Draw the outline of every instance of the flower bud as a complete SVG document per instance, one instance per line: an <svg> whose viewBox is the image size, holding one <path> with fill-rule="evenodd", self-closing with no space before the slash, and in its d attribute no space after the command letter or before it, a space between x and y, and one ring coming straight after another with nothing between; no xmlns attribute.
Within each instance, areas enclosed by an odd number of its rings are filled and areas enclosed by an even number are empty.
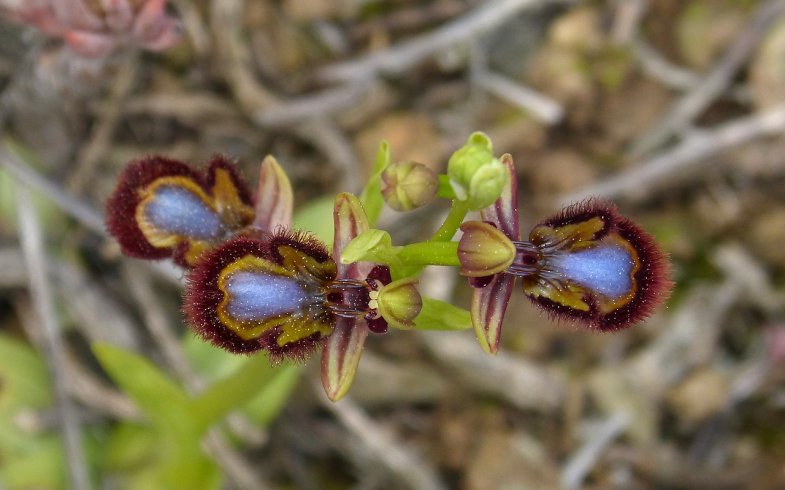
<svg viewBox="0 0 785 490"><path fill-rule="evenodd" d="M409 211L425 205L434 198L438 189L438 177L436 173L425 165L412 161L404 161L392 164L385 169L381 176L381 192L385 201L389 206L398 211Z"/></svg>
<svg viewBox="0 0 785 490"><path fill-rule="evenodd" d="M499 198L509 176L505 166L493 156L491 140L484 133L476 132L470 136L465 145L454 153L450 158L448 164L448 176L456 198L460 201L466 201L471 210L479 210L489 206Z"/></svg>
<svg viewBox="0 0 785 490"><path fill-rule="evenodd" d="M461 263L460 274L470 277L478 277L489 276L506 270L513 262L516 256L516 248L512 241L493 225L485 222L470 221L462 224L461 229L463 233L458 246L458 256Z"/></svg>
<svg viewBox="0 0 785 490"><path fill-rule="evenodd" d="M401 329L410 329L414 327L414 320L420 312L422 308L422 299L416 287L416 281L412 278L408 278L395 281L383 287L377 292L371 292L371 302L375 301L379 313L387 322L390 326Z"/></svg>

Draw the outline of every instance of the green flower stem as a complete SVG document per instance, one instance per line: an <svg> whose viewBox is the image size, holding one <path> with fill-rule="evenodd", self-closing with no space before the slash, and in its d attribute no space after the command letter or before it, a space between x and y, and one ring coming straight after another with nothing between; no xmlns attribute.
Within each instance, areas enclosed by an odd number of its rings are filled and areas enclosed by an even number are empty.
<svg viewBox="0 0 785 490"><path fill-rule="evenodd" d="M449 241L457 231L469 210L468 204L465 201L453 200L451 208L447 217L442 225L430 240L430 242Z"/></svg>
<svg viewBox="0 0 785 490"><path fill-rule="evenodd" d="M398 258L404 263L408 265L427 265L460 266L457 253L458 243L451 241L428 241L410 244L402 247L397 251Z"/></svg>

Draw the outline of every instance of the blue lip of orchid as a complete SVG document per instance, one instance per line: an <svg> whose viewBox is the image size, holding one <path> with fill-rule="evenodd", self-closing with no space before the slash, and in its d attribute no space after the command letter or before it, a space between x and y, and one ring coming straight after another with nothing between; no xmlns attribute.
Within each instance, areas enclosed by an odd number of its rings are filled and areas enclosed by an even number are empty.
<svg viewBox="0 0 785 490"><path fill-rule="evenodd" d="M310 294L302 284L294 279L257 272L238 271L227 278L226 293L230 299L225 310L233 317L241 321L251 321L265 317L272 317L291 313L302 309L304 305L312 302Z"/></svg>
<svg viewBox="0 0 785 490"><path fill-rule="evenodd" d="M199 240L209 240L218 238L223 232L223 227L218 214L199 197L189 190L171 185L165 185L158 188L150 202L145 205L144 214L149 223L156 228L171 234L190 237Z"/></svg>
<svg viewBox="0 0 785 490"><path fill-rule="evenodd" d="M635 262L628 250L617 246L608 246L589 249L567 254L557 254L550 259L546 267L552 268L554 274L562 276L611 298L617 299L629 293L633 286L631 277Z"/></svg>

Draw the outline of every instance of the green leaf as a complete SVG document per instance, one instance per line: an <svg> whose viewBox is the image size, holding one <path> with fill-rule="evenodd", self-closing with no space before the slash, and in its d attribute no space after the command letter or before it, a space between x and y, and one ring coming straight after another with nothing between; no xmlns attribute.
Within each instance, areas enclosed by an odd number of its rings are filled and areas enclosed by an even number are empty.
<svg viewBox="0 0 785 490"><path fill-rule="evenodd" d="M244 364L227 377L214 383L192 401L192 416L204 428L218 421L232 410L241 408L251 401L269 381L274 378L277 368L272 367L267 357L263 355L249 357Z"/></svg>
<svg viewBox="0 0 785 490"><path fill-rule="evenodd" d="M7 335L0 335L0 388L0 415L8 416L20 408L40 408L48 406L52 403L49 380L45 365L36 352L27 344Z"/></svg>
<svg viewBox="0 0 785 490"><path fill-rule="evenodd" d="M108 344L96 343L92 348L102 366L122 390L129 395L159 429L164 431L188 433L195 431L190 416L190 402L185 392L158 368L144 358L136 354Z"/></svg>
<svg viewBox="0 0 785 490"><path fill-rule="evenodd" d="M33 447L23 453L16 452L3 454L3 463L0 469L0 479L4 489L13 490L42 489L47 490L62 489L66 487L66 474L61 439L54 435L37 438Z"/></svg>
<svg viewBox="0 0 785 490"><path fill-rule="evenodd" d="M302 366L294 365L285 365L277 368L273 377L265 384L263 388L248 405L246 412L254 423L262 427L267 426L278 417L290 398L291 394L298 383L303 370Z"/></svg>
<svg viewBox="0 0 785 490"><path fill-rule="evenodd" d="M195 335L191 331L187 331L183 336L181 343L186 356L189 362L197 373L207 382L211 382L228 376L242 365L248 358L236 355L217 347Z"/></svg>
<svg viewBox="0 0 785 490"><path fill-rule="evenodd" d="M192 336L185 340L185 351L194 364L201 367L200 371L208 379L215 382L216 394L220 396L219 386L233 376L248 376L246 381L231 381L240 387L246 382L251 388L252 399L241 408L257 425L266 425L275 419L287 402L291 392L298 382L302 370L301 366L287 365L272 367L263 354L259 356L264 362L257 372L250 365L244 374L241 370L250 360L245 357L230 354ZM215 418L215 408L212 415L206 413L200 417ZM198 400L206 395L205 391ZM205 400L197 403L207 403Z"/></svg>
<svg viewBox="0 0 785 490"><path fill-rule="evenodd" d="M391 162L391 154L388 141L383 141L378 148L376 155L372 173L368 181L359 198L367 214L370 226L375 226L384 204L381 192L381 174Z"/></svg>
<svg viewBox="0 0 785 490"><path fill-rule="evenodd" d="M163 485L158 488L165 489L172 489L179 488L191 490L217 490L221 488L221 473L216 464L201 452L201 436L192 438L183 438L177 441L171 452L165 452L165 458L162 463L160 477Z"/></svg>
<svg viewBox="0 0 785 490"><path fill-rule="evenodd" d="M103 445L103 464L108 471L126 471L149 465L156 460L156 446L158 439L156 432L150 427L133 423L120 423L113 427L107 439Z"/></svg>
<svg viewBox="0 0 785 490"><path fill-rule="evenodd" d="M431 298L423 297L423 301L422 310L415 320L415 329L424 330L463 330L472 328L470 311L457 307L449 303Z"/></svg>

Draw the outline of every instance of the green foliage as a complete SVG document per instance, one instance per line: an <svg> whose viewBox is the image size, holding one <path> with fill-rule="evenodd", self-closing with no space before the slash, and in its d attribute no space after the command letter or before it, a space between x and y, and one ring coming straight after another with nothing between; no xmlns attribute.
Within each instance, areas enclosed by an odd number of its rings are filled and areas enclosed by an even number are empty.
<svg viewBox="0 0 785 490"><path fill-rule="evenodd" d="M472 328L471 317L468 311L443 301L425 297L424 296L423 301L422 309L419 315L415 320L415 329L422 330L464 330Z"/></svg>
<svg viewBox="0 0 785 490"><path fill-rule="evenodd" d="M193 405L184 391L149 361L138 355L107 344L97 344L92 348L104 368L123 391L130 396L143 412L156 433L157 438L151 463L150 483L153 488L188 488L196 490L220 488L220 473L216 465L200 450L200 441L205 428L200 419L193 416Z"/></svg>
<svg viewBox="0 0 785 490"><path fill-rule="evenodd" d="M0 335L0 411L0 480L4 488L12 490L20 489L60 489L65 487L65 469L62 447L58 437L50 430L43 431L32 427L26 427L21 421L25 415L31 416L40 410L48 408L52 402L51 389L45 365L37 354L26 344L6 335Z"/></svg>
<svg viewBox="0 0 785 490"><path fill-rule="evenodd" d="M383 172L391 163L391 154L388 142L383 141L380 145L377 151L371 176L368 181L359 198L364 208L369 221L370 226L375 226L384 205L381 189L381 176Z"/></svg>

